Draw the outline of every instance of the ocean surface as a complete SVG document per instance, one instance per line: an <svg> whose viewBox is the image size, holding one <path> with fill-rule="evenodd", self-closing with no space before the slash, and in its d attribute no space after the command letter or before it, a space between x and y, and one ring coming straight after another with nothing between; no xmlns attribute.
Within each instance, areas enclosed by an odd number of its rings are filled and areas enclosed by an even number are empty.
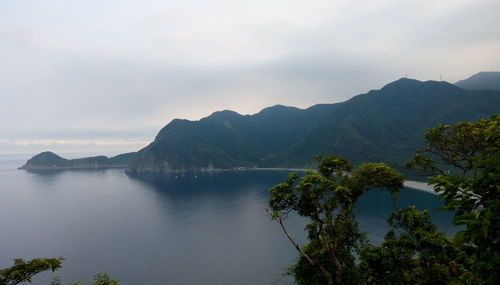
<svg viewBox="0 0 500 285"><path fill-rule="evenodd" d="M0 268L9 267L13 258L64 257L62 269L37 275L32 284L50 284L51 277L59 274L66 285L72 280L90 280L96 272L105 272L120 280L123 285L150 284L290 284L290 279L281 277L285 269L292 264L297 254L277 224L270 220L265 210L270 187L286 179L287 171L250 171L207 173L191 173L159 179L140 179L129 177L120 169L94 170L72 170L45 172L31 172L15 169L24 163L24 158L13 156L0 156ZM433 220L443 232L451 234L457 230L450 225L451 214L435 210L443 204L436 195L405 187L394 204L388 192L373 190L364 195L356 206L356 213L361 228L375 244L380 242L388 228L386 221L390 212L413 204L422 209L430 209ZM306 238L303 231L304 219L292 216L286 223L296 239L303 242Z"/></svg>

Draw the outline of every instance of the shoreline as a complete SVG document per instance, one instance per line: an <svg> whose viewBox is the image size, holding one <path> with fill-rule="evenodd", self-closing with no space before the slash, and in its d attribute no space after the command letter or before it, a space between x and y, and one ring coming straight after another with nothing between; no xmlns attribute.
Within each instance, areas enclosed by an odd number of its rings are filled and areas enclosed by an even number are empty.
<svg viewBox="0 0 500 285"><path fill-rule="evenodd" d="M405 180L403 186L404 184L404 187L426 192L436 195L438 194L435 192L433 187L429 185L425 182L419 181Z"/></svg>
<svg viewBox="0 0 500 285"><path fill-rule="evenodd" d="M224 169L204 169L180 170L170 171L171 174L182 172L187 172L191 171L198 172L218 172L241 171L280 171L301 172L305 172L310 169L298 168L288 168L284 167L280 168L242 167L234 167L236 168ZM113 168L117 169L126 169L126 166L121 165L119 166L108 166L86 167L19 167L16 169L23 170L32 170L36 171L51 170L86 170L105 169L109 169ZM409 180L404 180L404 187L410 188L416 190L427 192L432 194L437 195L432 186L428 185L426 182Z"/></svg>

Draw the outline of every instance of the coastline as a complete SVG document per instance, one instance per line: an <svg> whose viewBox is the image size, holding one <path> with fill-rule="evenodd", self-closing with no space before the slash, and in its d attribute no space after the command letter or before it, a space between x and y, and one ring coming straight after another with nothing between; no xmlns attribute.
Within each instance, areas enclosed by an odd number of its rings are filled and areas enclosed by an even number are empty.
<svg viewBox="0 0 500 285"><path fill-rule="evenodd" d="M433 187L426 182L421 181L405 180L404 181L404 187L410 188L416 190L427 192L436 195L438 194L435 192ZM308 170L309 169L293 168L248 168L244 170L260 170L267 171L289 171L304 172Z"/></svg>
<svg viewBox="0 0 500 285"><path fill-rule="evenodd" d="M410 188L421 191L427 192L432 194L437 195L437 193L435 192L433 187L429 185L425 182L417 181L405 180L404 182L404 186Z"/></svg>
<svg viewBox="0 0 500 285"><path fill-rule="evenodd" d="M46 170L93 170L97 169L118 168L126 169L126 165L102 165L100 166L70 166L60 167L56 166L46 167L27 167L23 166L16 168L22 170L35 170L39 171ZM301 172L305 172L309 169L299 168L270 168L248 167L234 167L236 168L222 169L208 169L204 168L191 170L189 171L210 172L216 172L239 171L280 171ZM409 180L404 180L404 187L426 192L437 195L434 190L432 186L428 185L426 182ZM172 173L189 172L185 170L177 170L175 171L169 171Z"/></svg>

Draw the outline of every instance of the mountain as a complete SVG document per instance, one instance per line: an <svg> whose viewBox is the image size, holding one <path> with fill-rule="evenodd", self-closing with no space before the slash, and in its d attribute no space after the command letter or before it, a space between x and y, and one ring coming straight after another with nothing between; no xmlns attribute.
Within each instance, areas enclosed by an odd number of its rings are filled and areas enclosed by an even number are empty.
<svg viewBox="0 0 500 285"><path fill-rule="evenodd" d="M274 164L287 160L287 165L294 167L299 167L311 162L311 158L316 154L332 153L346 157L356 163L367 161L382 161L402 170L404 163L412 157L417 149L423 146L424 140L424 131L439 124L451 124L460 120L465 121L470 121L488 117L500 110L500 92L490 91L468 91L444 82L429 81L425 82L409 79L401 79L383 87L381 90L371 91L366 94L359 95L340 105L332 116L320 123L318 127L307 134L299 141L295 143L281 155L276 157Z"/></svg>
<svg viewBox="0 0 500 285"><path fill-rule="evenodd" d="M472 90L500 90L500 71L494 72L479 72L464 80L459 81L454 84L457 86L465 89Z"/></svg>
<svg viewBox="0 0 500 285"><path fill-rule="evenodd" d="M162 129L151 144L139 151L136 158L131 161L128 168L128 172L166 172L174 170L183 170L203 168L207 169L214 168L253 167L260 166L265 161L289 146L291 142L298 140L304 134L317 127L317 124L332 115L338 104L317 105L305 110L279 105L264 109L255 115L241 115L232 111L220 111L198 121L174 120Z"/></svg>
<svg viewBox="0 0 500 285"><path fill-rule="evenodd" d="M307 109L300 109L278 105L265 109L254 115L243 115L230 111L220 111L198 121L174 120L162 129L151 144L138 152L128 165L127 172L132 174L149 173L163 173L176 170L246 167L313 167L315 155L331 153L344 156L356 163L367 161L383 161L401 170L405 161L409 160L418 148L423 146L423 134L425 130L440 124L450 124L459 121L470 121L488 117L500 110L500 92L489 90L473 91L463 89L449 83L432 81L423 82L416 80L403 78L376 90L354 97L344 103L315 105Z"/></svg>
<svg viewBox="0 0 500 285"><path fill-rule="evenodd" d="M254 115L241 115L230 110L219 111L198 121L175 119L161 129L152 143L135 153L130 153L108 158L104 156L67 160L47 151L37 155L20 168L30 169L126 167L129 174L161 173L197 169L227 169L240 167L314 168L316 155L330 153L343 156L358 164L366 161L385 162L402 171L404 163L413 157L415 151L424 145L424 130L440 124L452 124L458 121L470 121L489 117L500 110L500 90L484 90L492 81L479 79L496 77L483 72L461 82L479 82L481 90L467 90L446 82L422 81L403 78L388 84L379 90L373 90L341 103L316 105L303 109L278 105L267 108Z"/></svg>
<svg viewBox="0 0 500 285"><path fill-rule="evenodd" d="M130 159L135 156L135 153L128 153L122 154L109 158L105 156L100 156L68 160L48 151L36 155L26 162L20 169L33 170L58 169L90 169L97 168L126 167Z"/></svg>

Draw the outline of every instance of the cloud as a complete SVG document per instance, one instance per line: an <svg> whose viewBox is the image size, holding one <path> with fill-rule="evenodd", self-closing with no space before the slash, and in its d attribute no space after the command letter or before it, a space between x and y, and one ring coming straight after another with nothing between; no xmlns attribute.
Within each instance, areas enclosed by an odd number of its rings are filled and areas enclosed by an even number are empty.
<svg viewBox="0 0 500 285"><path fill-rule="evenodd" d="M129 139L125 140L88 140L66 139L0 139L0 145L11 146L71 146L136 146L144 146L150 142L146 140L133 140Z"/></svg>
<svg viewBox="0 0 500 285"><path fill-rule="evenodd" d="M74 158L79 156L74 154L83 154L81 156L101 154L111 156L121 153L137 151L151 142L147 140L129 139L124 140L110 139L91 140L65 139L0 139L0 155L10 154L14 153L19 154L28 154L32 155L40 152L49 150L61 154L73 154Z"/></svg>
<svg viewBox="0 0 500 285"><path fill-rule="evenodd" d="M498 70L500 66L500 21L498 17L500 2L493 0L454 0L391 1L387 0L328 1L278 0L274 1L190 0L183 1L131 0L100 1L92 0L82 2L49 0L33 1L2 1L0 7L0 136L30 139L119 140L125 138L151 140L160 128L174 118L199 119L217 110L231 109L244 114L254 113L269 105L282 104L305 107L318 103L339 102L382 85L406 75L422 80L444 78L452 83L481 70Z"/></svg>

